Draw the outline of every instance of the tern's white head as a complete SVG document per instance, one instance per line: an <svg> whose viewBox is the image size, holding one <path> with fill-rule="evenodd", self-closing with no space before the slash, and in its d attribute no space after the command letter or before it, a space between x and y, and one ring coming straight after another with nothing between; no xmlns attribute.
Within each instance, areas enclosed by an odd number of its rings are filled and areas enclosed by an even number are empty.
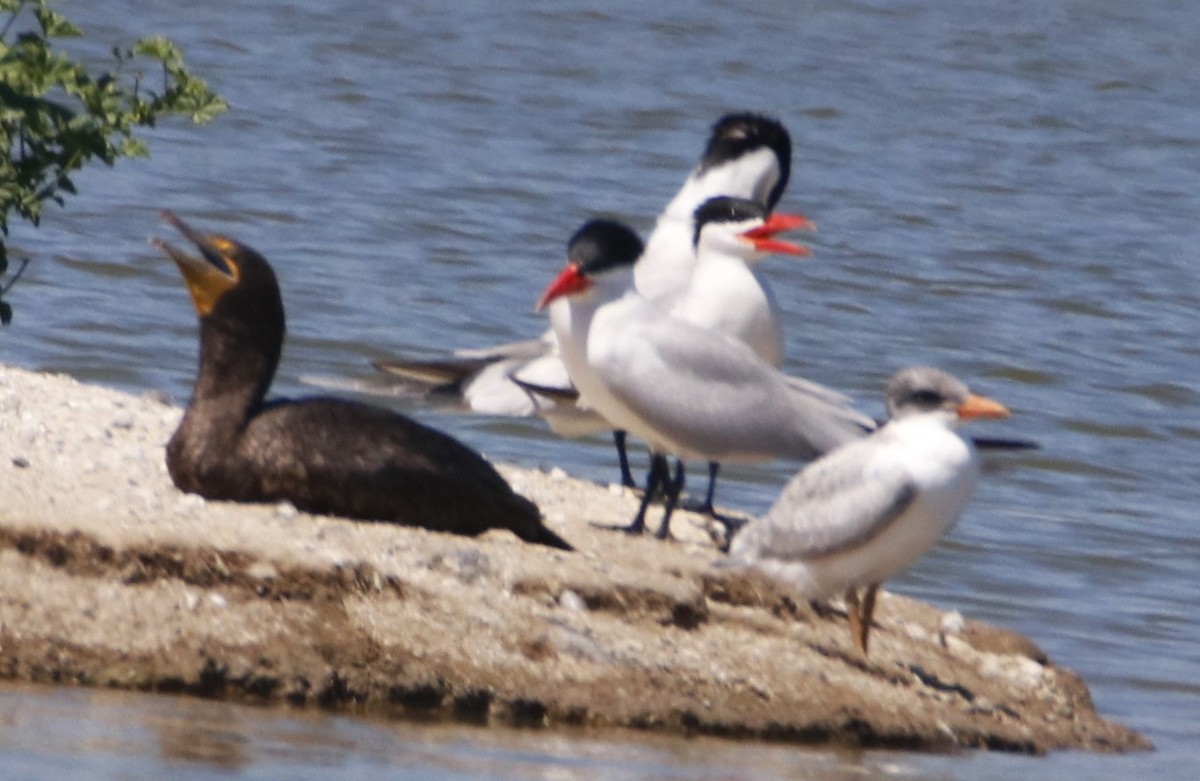
<svg viewBox="0 0 1200 781"><path fill-rule="evenodd" d="M774 238L778 234L786 231L802 229L812 230L816 227L806 218L800 215L771 213L757 202L746 199L719 196L707 200L694 212L695 228L693 243L697 255L710 252L739 257L749 262L755 262L772 253L806 256L812 254L808 248Z"/></svg>
<svg viewBox="0 0 1200 781"><path fill-rule="evenodd" d="M886 392L886 400L889 418L893 420L901 420L912 415L934 413L944 415L948 422L956 424L979 418L1003 418L1009 415L1008 409L1001 404L984 396L973 394L963 382L943 371L932 367L917 366L902 369L896 372L889 381Z"/></svg>
<svg viewBox="0 0 1200 781"><path fill-rule="evenodd" d="M596 219L588 222L576 232L568 244L567 265L541 295L537 305L539 311L558 298L587 295L599 277L611 276L610 272L623 271L625 276L630 276L634 264L643 251L642 241L632 229L622 223L612 220Z"/></svg>
<svg viewBox="0 0 1200 781"><path fill-rule="evenodd" d="M695 210L709 198L724 195L754 200L770 212L776 205L788 183L791 165L791 143L787 130L775 119L751 113L737 113L724 116L714 124L701 159L659 218L647 242L647 248L635 271L637 289L649 300L662 301L678 294L687 284L693 272L696 259L692 243Z"/></svg>
<svg viewBox="0 0 1200 781"><path fill-rule="evenodd" d="M789 181L792 153L790 136L782 124L774 118L747 112L726 114L714 124L702 158L689 178L689 183L702 184L706 195L734 195L756 201L769 211L774 209Z"/></svg>

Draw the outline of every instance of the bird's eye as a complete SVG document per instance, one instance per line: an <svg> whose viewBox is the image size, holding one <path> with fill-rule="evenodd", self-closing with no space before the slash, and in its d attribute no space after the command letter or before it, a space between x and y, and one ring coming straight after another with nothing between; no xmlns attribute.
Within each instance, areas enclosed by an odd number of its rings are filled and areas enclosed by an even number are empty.
<svg viewBox="0 0 1200 781"><path fill-rule="evenodd" d="M931 390L916 390L910 394L909 401L916 406L932 408L940 405L944 402L944 398L936 392Z"/></svg>

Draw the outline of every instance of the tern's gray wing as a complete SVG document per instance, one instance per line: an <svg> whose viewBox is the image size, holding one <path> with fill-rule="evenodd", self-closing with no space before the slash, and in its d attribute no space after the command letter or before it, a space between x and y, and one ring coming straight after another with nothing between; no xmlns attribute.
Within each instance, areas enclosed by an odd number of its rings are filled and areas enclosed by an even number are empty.
<svg viewBox="0 0 1200 781"><path fill-rule="evenodd" d="M542 417L556 434L565 437L581 437L612 429L611 425L579 398L579 393L572 383L559 353L555 352L522 363L508 376L512 383L527 393L535 406L536 413Z"/></svg>
<svg viewBox="0 0 1200 781"><path fill-rule="evenodd" d="M538 338L478 349L458 349L448 356L430 359L410 359L403 356L373 361L375 368L382 372L414 382L435 386L459 385L482 373L491 365L503 363L505 375L526 363L557 352L557 345L550 334Z"/></svg>
<svg viewBox="0 0 1200 781"><path fill-rule="evenodd" d="M844 404L819 395L806 394L788 383L781 373L761 361L745 343L666 317L638 326L636 333L618 335L593 355L598 372L610 392L666 441L687 444L679 451L684 455L702 455L711 460L751 460L779 457L809 459L865 434L858 414Z"/></svg>
<svg viewBox="0 0 1200 781"><path fill-rule="evenodd" d="M792 375L785 375L785 379L795 392L825 401L833 405L840 406L850 410L854 400L846 394L824 385L804 378ZM879 424L875 419L859 413L855 413L856 418L861 426L868 432L873 431L878 428Z"/></svg>
<svg viewBox="0 0 1200 781"><path fill-rule="evenodd" d="M526 417L539 413L539 407L526 391L510 380L510 375L530 361L525 357L515 357L503 359L483 357L454 357L415 360L402 358L374 361L373 365L387 377L387 383L375 381L386 390L406 389L410 393L431 402L471 411L475 413L514 417ZM377 392L367 388L365 392Z"/></svg>
<svg viewBox="0 0 1200 781"><path fill-rule="evenodd" d="M398 357L372 362L376 368L391 379L396 387L415 389L428 400L465 408L475 413L515 417L524 417L543 413L543 405L510 378L512 374L528 369L534 380L549 385L541 380L542 363L561 363L552 331L538 338L486 348L456 350L451 355L430 359L413 359ZM565 376L565 367L559 372Z"/></svg>
<svg viewBox="0 0 1200 781"><path fill-rule="evenodd" d="M398 377L404 380L436 387L441 386L455 386L484 369L496 360L489 357L453 357L430 359L410 359L403 357L398 357L373 361L373 366L381 372Z"/></svg>
<svg viewBox="0 0 1200 781"><path fill-rule="evenodd" d="M513 358L535 359L545 355L557 352L557 341L552 331L547 331L538 338L503 344L485 348L462 348L454 351L454 356L460 358L498 360Z"/></svg>
<svg viewBox="0 0 1200 781"><path fill-rule="evenodd" d="M787 484L766 516L750 524L735 537L731 546L731 557L748 561L767 559L809 561L841 552L866 542L883 531L912 504L917 494L916 485L901 464L879 449L884 446L874 438L841 449L802 470Z"/></svg>
<svg viewBox="0 0 1200 781"><path fill-rule="evenodd" d="M793 376L785 376L785 380L791 393L794 404L814 415L820 415L832 418L835 425L831 432L835 439L829 445L821 448L822 452L826 452L834 446L840 445L862 438L878 429L879 423L874 419L857 411L852 405L852 400L847 395L815 382Z"/></svg>

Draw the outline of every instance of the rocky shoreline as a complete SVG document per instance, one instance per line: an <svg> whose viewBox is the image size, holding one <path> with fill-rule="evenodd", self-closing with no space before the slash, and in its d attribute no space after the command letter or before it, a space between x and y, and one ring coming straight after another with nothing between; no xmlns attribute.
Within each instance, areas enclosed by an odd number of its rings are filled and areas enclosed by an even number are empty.
<svg viewBox="0 0 1200 781"><path fill-rule="evenodd" d="M926 750L972 747L1036 754L1066 748L1121 752L1151 747L1143 735L1098 716L1079 676L1050 662L1027 637L958 617L895 594L882 594L868 660L854 651L840 606L815 611L762 578L710 569L716 553L698 517L681 514L673 527L681 540L630 539L592 526L632 516L633 495L556 474L498 466L516 489L539 504L550 526L579 549L571 554L522 543L506 531L471 539L403 527L312 516L290 507L211 502L176 491L165 471L163 449L181 410L153 399L0 365L0 677L39 682L189 693L203 696L504 724L610 726L821 744L828 743Z"/></svg>

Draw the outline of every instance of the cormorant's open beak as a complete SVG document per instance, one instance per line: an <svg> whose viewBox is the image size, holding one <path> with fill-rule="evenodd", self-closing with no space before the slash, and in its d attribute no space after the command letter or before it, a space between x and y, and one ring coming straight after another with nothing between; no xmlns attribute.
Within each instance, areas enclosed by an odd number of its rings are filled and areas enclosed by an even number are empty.
<svg viewBox="0 0 1200 781"><path fill-rule="evenodd" d="M239 282L240 270L232 257L234 248L232 242L217 236L207 236L194 230L181 219L169 211L163 211L161 217L174 227L200 251L201 257L190 255L158 238L151 238L151 244L167 254L178 266L188 287L196 309L201 316L208 315L222 296Z"/></svg>
<svg viewBox="0 0 1200 781"><path fill-rule="evenodd" d="M575 263L569 263L551 283L542 294L537 303L535 311L539 311L555 299L565 295L570 295L584 291L591 286L591 282Z"/></svg>
<svg viewBox="0 0 1200 781"><path fill-rule="evenodd" d="M984 396L972 394L958 406L956 411L959 418L963 420L970 420L978 418L1007 418L1011 412L1002 404Z"/></svg>
<svg viewBox="0 0 1200 781"><path fill-rule="evenodd" d="M811 250L803 246L774 238L776 234L792 230L815 230L815 225L807 218L801 215L776 213L769 216L763 225L751 229L742 233L742 237L750 241L758 252L807 256L811 255Z"/></svg>

